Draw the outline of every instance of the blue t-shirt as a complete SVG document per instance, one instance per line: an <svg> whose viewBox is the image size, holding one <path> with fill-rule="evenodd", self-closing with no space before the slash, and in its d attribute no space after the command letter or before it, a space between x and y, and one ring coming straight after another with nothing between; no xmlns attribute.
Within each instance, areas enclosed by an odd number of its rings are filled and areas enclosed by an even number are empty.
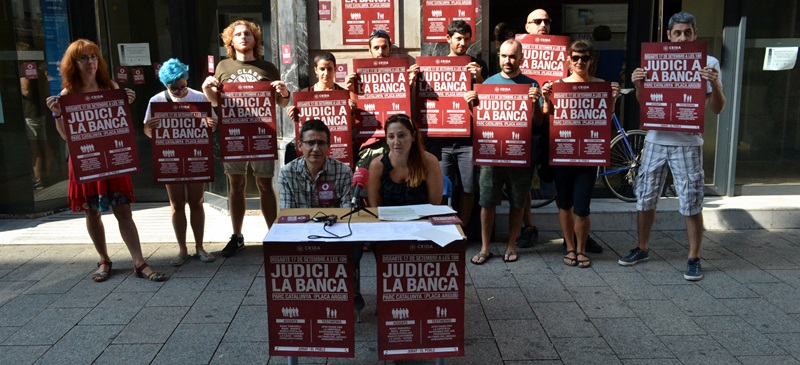
<svg viewBox="0 0 800 365"><path fill-rule="evenodd" d="M534 87L540 88L540 86L537 81L521 73L515 77L510 79L502 76L502 71L492 76L485 80L483 84L530 84Z"/></svg>

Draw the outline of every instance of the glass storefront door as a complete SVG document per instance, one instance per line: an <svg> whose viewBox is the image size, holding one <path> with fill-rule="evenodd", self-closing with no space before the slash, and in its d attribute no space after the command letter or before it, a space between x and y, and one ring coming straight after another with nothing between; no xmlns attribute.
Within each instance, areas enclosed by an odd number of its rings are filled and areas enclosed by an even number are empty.
<svg viewBox="0 0 800 365"><path fill-rule="evenodd" d="M775 0L771 1L746 1L743 10L743 15L746 19L746 33L742 81L741 108L739 117L735 182L737 186L768 184L800 184L800 130L798 126L800 119L800 65L796 64L792 67L776 67L781 58L792 58L797 62L797 51L800 44L800 2L796 0Z"/></svg>

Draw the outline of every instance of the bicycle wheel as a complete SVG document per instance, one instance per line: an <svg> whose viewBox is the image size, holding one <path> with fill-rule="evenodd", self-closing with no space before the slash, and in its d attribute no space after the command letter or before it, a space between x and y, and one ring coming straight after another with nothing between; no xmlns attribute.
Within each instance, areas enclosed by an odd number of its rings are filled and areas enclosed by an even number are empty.
<svg viewBox="0 0 800 365"><path fill-rule="evenodd" d="M618 198L624 201L631 202L636 202L636 197L634 191L634 184L638 171L638 167L641 161L641 156L646 134L647 132L643 130L631 130L626 132L628 141L633 152L633 156L631 156L623 140L624 136L622 134L618 135L611 141L610 154L610 165L606 167L601 167L601 174L619 169L619 171L603 175L604 182L611 192Z"/></svg>
<svg viewBox="0 0 800 365"><path fill-rule="evenodd" d="M556 197L556 190L554 180L546 181L542 180L539 175L539 169L538 166L533 177L531 189L531 207L534 208L544 207L554 201Z"/></svg>

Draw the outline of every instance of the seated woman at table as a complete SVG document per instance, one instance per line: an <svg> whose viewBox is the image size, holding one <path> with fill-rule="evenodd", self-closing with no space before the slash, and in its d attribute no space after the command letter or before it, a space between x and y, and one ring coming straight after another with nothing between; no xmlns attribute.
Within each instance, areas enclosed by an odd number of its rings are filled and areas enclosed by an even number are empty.
<svg viewBox="0 0 800 365"><path fill-rule="evenodd" d="M372 160L369 166L368 201L370 206L398 206L430 203L437 205L442 203L443 180L441 169L437 158L425 150L421 135L414 123L407 115L397 114L389 118L385 124L386 141L390 151Z"/></svg>

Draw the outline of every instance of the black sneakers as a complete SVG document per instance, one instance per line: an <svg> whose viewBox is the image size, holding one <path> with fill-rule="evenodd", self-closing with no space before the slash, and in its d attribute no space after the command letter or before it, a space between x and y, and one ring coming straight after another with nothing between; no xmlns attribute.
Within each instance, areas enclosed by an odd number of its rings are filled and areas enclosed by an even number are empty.
<svg viewBox="0 0 800 365"><path fill-rule="evenodd" d="M649 252L642 250L638 247L637 247L629 251L631 252L626 257L618 259L618 264L624 266L632 266L638 263L649 260Z"/></svg>
<svg viewBox="0 0 800 365"><path fill-rule="evenodd" d="M517 247L522 248L528 248L533 247L534 243L538 240L538 230L536 226L526 226L528 227L521 228L521 230L517 240Z"/></svg>
<svg viewBox="0 0 800 365"><path fill-rule="evenodd" d="M239 236L235 234L232 234L230 239L226 246L225 246L221 252L223 257L230 257L234 256L237 252L245 247L244 241L243 240L243 236Z"/></svg>

